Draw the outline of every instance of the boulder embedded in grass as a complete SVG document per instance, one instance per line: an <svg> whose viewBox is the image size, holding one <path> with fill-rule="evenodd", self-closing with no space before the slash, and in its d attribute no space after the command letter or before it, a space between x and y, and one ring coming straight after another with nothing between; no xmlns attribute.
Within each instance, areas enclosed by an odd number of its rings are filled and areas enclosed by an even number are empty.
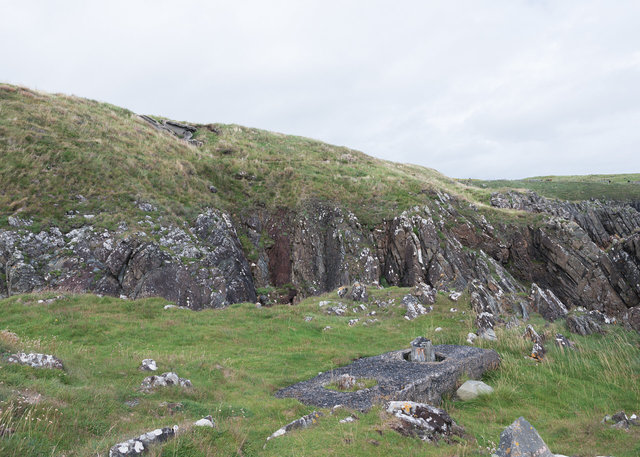
<svg viewBox="0 0 640 457"><path fill-rule="evenodd" d="M36 353L18 353L10 356L7 361L10 363L15 363L23 365L27 365L36 368L59 369L64 369L62 361L56 357L52 355Z"/></svg>
<svg viewBox="0 0 640 457"><path fill-rule="evenodd" d="M465 401L472 400L482 395L489 395L493 393L493 388L481 381L473 380L468 380L460 386L456 392L457 395L460 399Z"/></svg>
<svg viewBox="0 0 640 457"><path fill-rule="evenodd" d="M499 447L495 454L499 457L555 457L532 425L524 418L520 417L501 432Z"/></svg>

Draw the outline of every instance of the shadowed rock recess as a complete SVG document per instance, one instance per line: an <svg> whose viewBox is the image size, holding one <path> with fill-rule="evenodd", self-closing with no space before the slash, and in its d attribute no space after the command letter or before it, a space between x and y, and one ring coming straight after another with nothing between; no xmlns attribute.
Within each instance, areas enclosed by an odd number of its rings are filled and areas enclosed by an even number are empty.
<svg viewBox="0 0 640 457"><path fill-rule="evenodd" d="M445 345L434 346L436 362L410 362L411 349L390 352L377 356L360 359L349 365L322 373L310 380L301 382L277 391L275 396L296 398L303 403L320 407L330 407L341 405L364 411L369 409L376 403L389 400L423 402L439 405L443 394L455 391L457 380L463 375L473 378L480 378L485 371L497 368L501 360L495 351L466 346ZM346 373L356 379L373 379L378 383L371 387L355 391L343 392L326 388Z"/></svg>

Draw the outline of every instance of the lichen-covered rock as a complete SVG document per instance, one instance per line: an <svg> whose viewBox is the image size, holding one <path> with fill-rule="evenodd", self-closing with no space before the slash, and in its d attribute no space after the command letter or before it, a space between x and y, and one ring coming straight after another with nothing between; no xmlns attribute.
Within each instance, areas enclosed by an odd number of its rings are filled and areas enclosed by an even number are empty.
<svg viewBox="0 0 640 457"><path fill-rule="evenodd" d="M560 318L564 318L568 313L568 311L564 304L560 301L550 289L543 289L533 282L531 289L531 294L530 296L532 309L540 314L548 321L553 321Z"/></svg>
<svg viewBox="0 0 640 457"><path fill-rule="evenodd" d="M524 418L520 417L501 432L499 446L495 454L499 457L554 457L554 456L532 425Z"/></svg>
<svg viewBox="0 0 640 457"><path fill-rule="evenodd" d="M559 347L563 348L564 349L574 349L575 343L566 338L565 336L559 333L557 333L555 337L555 344Z"/></svg>
<svg viewBox="0 0 640 457"><path fill-rule="evenodd" d="M140 368L140 370L145 371L155 371L157 370L157 366L156 362L152 359L143 359Z"/></svg>
<svg viewBox="0 0 640 457"><path fill-rule="evenodd" d="M109 451L109 457L125 457L138 456L146 452L151 445L161 443L175 436L178 430L178 426L174 425L173 427L168 427L156 429L132 439L117 444L111 447Z"/></svg>
<svg viewBox="0 0 640 457"><path fill-rule="evenodd" d="M533 345L532 349L530 353L530 357L539 362L543 361L546 351L546 350L543 344L544 340L535 330L532 325L528 325L522 337L532 341Z"/></svg>
<svg viewBox="0 0 640 457"><path fill-rule="evenodd" d="M351 290L351 299L355 301L365 302L368 301L368 294L366 286L361 283L357 282L352 285Z"/></svg>
<svg viewBox="0 0 640 457"><path fill-rule="evenodd" d="M599 333L603 334L605 333L601 326L591 317L586 314L581 315L569 315L566 319L566 323L569 330L574 333L584 336L594 333Z"/></svg>
<svg viewBox="0 0 640 457"><path fill-rule="evenodd" d="M25 353L12 354L7 360L9 363L13 363L30 366L34 368L61 369L64 369L62 361L56 357L52 355L37 353Z"/></svg>
<svg viewBox="0 0 640 457"><path fill-rule="evenodd" d="M409 401L392 401L387 404L386 411L399 419L399 423L393 429L406 436L416 436L425 441L437 442L441 439L446 441L453 435L463 436L464 429L456 424L446 411L428 404Z"/></svg>
<svg viewBox="0 0 640 457"><path fill-rule="evenodd" d="M403 296L402 303L406 310L405 319L409 320L413 320L419 316L426 314L433 310L433 306L425 307L419 302L418 298L410 294Z"/></svg>
<svg viewBox="0 0 640 457"><path fill-rule="evenodd" d="M158 387L174 386L178 386L186 388L192 387L191 381L187 379L179 377L176 373L172 372L166 372L160 375L153 375L145 378L142 382L141 386L141 390L148 392Z"/></svg>
<svg viewBox="0 0 640 457"><path fill-rule="evenodd" d="M437 291L429 285L424 283L425 282L420 282L413 288L412 293L419 301L422 305L431 305L435 303L436 299Z"/></svg>

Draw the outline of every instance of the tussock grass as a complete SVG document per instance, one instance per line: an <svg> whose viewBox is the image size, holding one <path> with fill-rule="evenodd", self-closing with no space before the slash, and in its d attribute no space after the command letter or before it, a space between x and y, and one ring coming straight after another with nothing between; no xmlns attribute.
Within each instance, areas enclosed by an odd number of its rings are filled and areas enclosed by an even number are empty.
<svg viewBox="0 0 640 457"><path fill-rule="evenodd" d="M440 293L433 312L410 322L405 320L399 302L408 289L392 288L371 291L372 299L387 300L395 298L396 305L383 308L370 305L379 321L365 326L363 314L350 311L347 316L328 316L317 304L322 300L339 300L335 294L305 299L300 305L257 309L251 304L236 304L224 310L193 312L177 309L164 310L162 299L132 301L71 294L48 305L36 304L41 295L16 296L0 301L0 322L21 338L17 343L0 338L0 350L4 354L22 350L52 353L64 360L66 372L39 370L0 362L0 415L3 425L15 429L14 435L0 439L0 455L66 456L105 455L110 445L157 427L178 424L183 431L177 439L151 452L155 456L260 455L268 456L387 455L479 456L496 442L502 429L522 414L531 421L554 451L567 454L637 456L640 431L623 432L599 424L603 416L622 409L636 413L640 402L640 336L615 327L604 336L573 337L580 350L563 352L547 341L548 357L541 365L526 357L532 344L520 338L523 330L498 331L498 343L482 341L478 344L498 350L503 365L483 379L495 388L494 395L465 403L448 397L443 406L475 438L452 445L434 446L401 436L389 429L390 419L379 407L363 415L355 423L339 424L339 420L354 412L346 409L326 414L315 427L272 440L263 451L264 440L279 427L314 410L292 399L275 399L272 394L277 389L351 362L356 359L406 347L415 336L426 335L436 343L462 344L472 325L466 297L456 303L459 313L448 312L453 303ZM152 357L159 363L159 372L174 371L193 382L193 390L167 388L146 395L137 390L146 373L137 370L142 359ZM190 423L210 413L220 427L214 430L189 428ZM550 338L563 329L559 322L545 328L542 320L533 320L535 327ZM20 404L21 398L37 393L43 396L36 405ZM139 404L131 409L124 402L138 398ZM354 327L347 325L354 316L362 320Z"/></svg>

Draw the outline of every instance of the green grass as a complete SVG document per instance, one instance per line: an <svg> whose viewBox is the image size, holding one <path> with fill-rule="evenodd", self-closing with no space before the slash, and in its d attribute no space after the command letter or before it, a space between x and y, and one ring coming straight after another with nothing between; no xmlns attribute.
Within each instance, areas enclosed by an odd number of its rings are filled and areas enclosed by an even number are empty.
<svg viewBox="0 0 640 457"><path fill-rule="evenodd" d="M511 190L532 190L541 195L551 198L574 201L587 200L593 198L598 199L619 201L640 200L640 174L613 174L608 175L560 176L549 176L535 177L518 180L459 180L465 184L493 192Z"/></svg>
<svg viewBox="0 0 640 457"><path fill-rule="evenodd" d="M433 312L410 322L405 320L400 306L376 309L379 322L364 326L366 317L351 310L347 316L328 316L318 305L319 300L339 300L335 294L305 299L300 305L257 308L250 304L236 304L226 309L195 312L177 309L163 310L163 299L133 301L70 294L48 305L36 303L46 295L22 295L0 301L0 323L21 338L19 344L0 337L0 353L22 350L52 353L64 360L66 372L39 370L0 362L0 419L3 425L17 429L14 435L0 439L0 455L65 456L104 455L111 445L156 427L178 424L182 430L179 437L149 454L157 456L192 456L224 455L267 456L384 455L477 456L498 442L501 430L522 414L536 427L553 451L570 455L612 455L630 457L640 454L640 430L617 431L599 423L603 416L620 410L636 413L640 402L640 335L615 327L606 336L573 337L580 350L566 353L547 343L548 359L539 365L526 357L531 345L520 337L522 330L498 331L499 343L479 343L498 350L503 365L483 379L495 388L494 395L465 403L447 397L443 406L475 438L458 444L434 446L400 436L389 428L389 418L379 407L359 416L361 420L345 425L338 421L353 412L343 409L332 415L327 409L317 426L271 440L264 451L265 438L286 423L314 410L292 399L275 399L273 391L360 358L406 347L415 336L426 335L436 343L463 343L472 326L468 303L459 301L456 306L468 314L448 312L453 303L440 294ZM193 382L192 390L169 388L146 395L136 390L146 374L137 369L143 358L155 358L161 372L172 370ZM408 289L391 288L370 291L374 298L396 298L396 304ZM218 429L190 429L189 424L210 413L218 425ZM552 336L557 330L567 333L558 322L544 329L541 319L533 319L537 329ZM20 399L37 394L43 395L38 405L29 405ZM141 402L132 409L124 402L136 398ZM347 324L355 315L362 319L355 327ZM169 408L166 403L182 403Z"/></svg>
<svg viewBox="0 0 640 457"><path fill-rule="evenodd" d="M130 111L107 104L65 95L53 95L0 83L0 148L3 158L0 174L0 223L5 224L9 215L33 218L39 227L55 224L67 228L84 224L83 214L95 214L92 224L112 229L122 220L136 222L146 215L135 207L134 200L150 202L160 209L154 218L164 217L174 221L192 217L205 206L213 206L234 213L241 211L251 212L257 207L293 209L311 200L329 201L353 211L365 225L372 225L391 215L417 204L423 204L435 196L429 192L439 189L465 189L460 184L431 169L379 160L347 148L329 145L312 139L223 124L199 125L196 137L205 143L202 147L192 146L166 133L157 131ZM80 211L80 217L68 219L65 215L70 210ZM219 191L213 195L208 189L213 184ZM87 202L79 202L78 195L85 196Z"/></svg>
<svg viewBox="0 0 640 457"><path fill-rule="evenodd" d="M374 379L364 378L360 378L356 380L355 385L347 389L342 389L337 380L323 387L331 390L347 392L355 392L359 390L367 389L373 387L377 385L377 381Z"/></svg>

